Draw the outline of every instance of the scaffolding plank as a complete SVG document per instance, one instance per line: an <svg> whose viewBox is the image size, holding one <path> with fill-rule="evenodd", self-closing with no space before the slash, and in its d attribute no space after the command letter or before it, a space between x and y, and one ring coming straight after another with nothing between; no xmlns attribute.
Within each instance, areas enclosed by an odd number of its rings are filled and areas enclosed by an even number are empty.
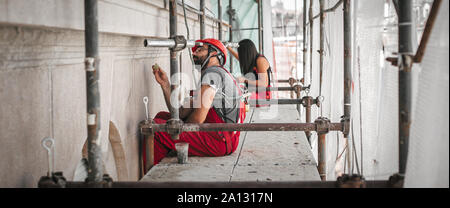
<svg viewBox="0 0 450 208"><path fill-rule="evenodd" d="M289 132L248 132L245 139L245 143L241 151L240 157L232 177L231 181L275 181L292 180L296 181L301 180L320 180L315 161L304 132ZM251 123L291 123L300 122L299 116L294 105L280 105L275 109L270 109L267 107L255 109ZM277 117L271 118L270 112L275 113Z"/></svg>
<svg viewBox="0 0 450 208"><path fill-rule="evenodd" d="M189 156L187 164L177 164L177 156L169 156L165 158L157 165L152 168L140 181L154 181L158 182L173 181L230 181L230 176L234 167L237 162L242 146L246 137L247 132L241 132L240 141L235 152L227 156L219 157L207 157ZM253 113L253 109L246 113L248 114L244 123L249 123Z"/></svg>
<svg viewBox="0 0 450 208"><path fill-rule="evenodd" d="M177 164L177 158L173 156L164 158L160 163L151 169L141 181L154 181L158 182L179 181L215 181L219 182L228 181L303 181L320 180L315 161L305 136L303 132L241 132L240 142L237 150L232 155L221 157L200 157L190 156L187 164ZM300 122L299 117L294 105L280 105L277 109L261 108L252 108L247 115L246 122L259 123L263 123L274 122L272 123Z"/></svg>
<svg viewBox="0 0 450 208"><path fill-rule="evenodd" d="M306 165L263 165L241 166L237 166L234 171L232 176L231 181L264 181L268 182L273 181L320 181L320 179L316 166L308 164Z"/></svg>
<svg viewBox="0 0 450 208"><path fill-rule="evenodd" d="M185 164L168 163L164 164L159 164L153 167L141 180L142 181L166 182L177 181L206 181L225 182L229 181L232 170L233 165L222 166L220 165L196 164Z"/></svg>

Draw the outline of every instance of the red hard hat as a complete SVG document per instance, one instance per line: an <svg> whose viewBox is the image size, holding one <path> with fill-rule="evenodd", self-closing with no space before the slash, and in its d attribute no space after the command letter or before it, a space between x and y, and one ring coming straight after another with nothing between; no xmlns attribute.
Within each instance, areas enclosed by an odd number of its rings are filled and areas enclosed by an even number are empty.
<svg viewBox="0 0 450 208"><path fill-rule="evenodd" d="M196 42L201 42L205 44L213 45L214 46L222 52L224 57L223 66L226 62L227 56L227 50L223 43L220 41L219 40L210 38L211 39L204 39L196 40ZM197 46L195 46L192 48L192 52L194 52L197 48Z"/></svg>

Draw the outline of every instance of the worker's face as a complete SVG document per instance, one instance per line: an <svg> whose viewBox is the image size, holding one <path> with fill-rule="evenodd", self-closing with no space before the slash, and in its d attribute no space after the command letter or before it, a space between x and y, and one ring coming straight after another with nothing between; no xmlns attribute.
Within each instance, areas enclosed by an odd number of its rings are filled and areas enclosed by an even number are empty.
<svg viewBox="0 0 450 208"><path fill-rule="evenodd" d="M193 54L193 59L195 64L198 65L202 65L207 58L208 56L208 48L209 46L205 44L206 45L200 46L202 47L197 47Z"/></svg>

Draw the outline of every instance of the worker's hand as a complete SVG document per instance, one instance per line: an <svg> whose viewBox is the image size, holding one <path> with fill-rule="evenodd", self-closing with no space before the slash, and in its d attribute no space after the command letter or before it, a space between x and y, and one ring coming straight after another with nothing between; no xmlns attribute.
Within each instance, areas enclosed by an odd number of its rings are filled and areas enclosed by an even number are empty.
<svg viewBox="0 0 450 208"><path fill-rule="evenodd" d="M156 64L152 66L154 76L155 76L156 81L160 84L162 88L170 88L170 83L168 78L165 72Z"/></svg>

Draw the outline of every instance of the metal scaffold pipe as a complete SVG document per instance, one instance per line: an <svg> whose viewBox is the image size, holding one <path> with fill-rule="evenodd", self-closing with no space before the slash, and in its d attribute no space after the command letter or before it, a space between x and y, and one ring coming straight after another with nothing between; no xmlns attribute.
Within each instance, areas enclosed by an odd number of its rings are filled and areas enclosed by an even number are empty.
<svg viewBox="0 0 450 208"><path fill-rule="evenodd" d="M99 182L103 180L103 167L101 155L99 132L100 132L100 102L99 79L99 63L98 40L98 11L97 0L85 0L85 46L86 58L85 62L86 70L86 81L87 103L87 126L88 142L87 146L88 148L88 176L87 180L90 182Z"/></svg>
<svg viewBox="0 0 450 208"><path fill-rule="evenodd" d="M342 131L343 127L343 123L327 123L324 125L320 126L316 123L246 123L242 124L238 123L227 123L223 124L215 123L204 123L200 124L190 123L186 123L179 126L179 131L184 132L199 132L197 131L206 132L229 131L322 131L324 128L328 131ZM144 135L149 135L155 132L169 132L168 125L164 124L144 124L141 128L141 133Z"/></svg>
<svg viewBox="0 0 450 208"><path fill-rule="evenodd" d="M352 50L351 33L352 28L351 25L351 0L344 0L344 13L343 17L344 25L344 119L348 124L351 118L351 101L352 79L352 73L351 75L352 67L352 53L351 48ZM349 136L349 130L348 127L344 133L344 138L346 138L348 143L347 154L348 168L347 170L351 171L352 157L351 139Z"/></svg>
<svg viewBox="0 0 450 208"><path fill-rule="evenodd" d="M280 105L297 104L302 104L302 99L273 99L267 100L262 99L258 100L248 100L249 104L254 105L278 105L276 104Z"/></svg>
<svg viewBox="0 0 450 208"><path fill-rule="evenodd" d="M300 82L300 80L292 78L285 80L278 80L275 82L280 83L291 83L289 84L294 83Z"/></svg>
<svg viewBox="0 0 450 208"><path fill-rule="evenodd" d="M326 134L319 134L318 137L318 166L319 174L321 178L321 180L325 181L326 179ZM319 67L320 73L319 94L320 97L322 94L322 84L323 68L323 64L324 58L323 60L324 40L324 0L319 0L320 12L320 48L319 52L320 60ZM320 111L322 111L322 108L320 108ZM322 115L322 112L320 112L320 115Z"/></svg>
<svg viewBox="0 0 450 208"><path fill-rule="evenodd" d="M176 49L172 48L170 52L170 67L171 91L175 99L171 99L171 104L170 108L171 120L168 121L169 124L175 124L181 122L179 114L179 106L180 106L179 102L181 93L179 89L180 89L181 78L180 76L178 64L178 53ZM169 10L170 18L169 16L170 24L170 38L176 39L175 38L177 35L177 5L176 0L170 0L169 5ZM179 138L179 134L175 133L171 134L172 138L176 140Z"/></svg>
<svg viewBox="0 0 450 208"><path fill-rule="evenodd" d="M307 40L306 35L307 35L306 31L307 29L306 25L307 13L307 5L306 0L303 0L303 58L302 62L303 78L304 82L306 79L306 69L307 51Z"/></svg>
<svg viewBox="0 0 450 208"><path fill-rule="evenodd" d="M229 0L229 5L228 9L229 21L230 27L228 31L229 33L229 42L233 42L233 29L232 31L233 23L233 13L232 0ZM230 73L233 73L233 56L230 56L229 61L230 59L230 69Z"/></svg>
<svg viewBox="0 0 450 208"><path fill-rule="evenodd" d="M163 39L151 38L147 38L149 39L144 39L144 47L161 47L176 48L180 48L184 47L184 44L185 43L178 43L173 39ZM187 45L185 47L193 47L197 45L201 45L202 44L194 41L196 40L186 40L185 44Z"/></svg>
<svg viewBox="0 0 450 208"><path fill-rule="evenodd" d="M222 40L222 2L221 0L217 0L218 6L218 21L219 19L218 26L218 38L221 42Z"/></svg>
<svg viewBox="0 0 450 208"><path fill-rule="evenodd" d="M295 85L291 87L269 87L263 88L248 88L249 93L250 92L267 91L295 91L295 92L299 91L303 91L310 88L306 87L302 87L301 85Z"/></svg>
<svg viewBox="0 0 450 208"><path fill-rule="evenodd" d="M411 121L412 82L411 75L412 64L413 64L414 51L412 35L414 30L412 15L412 11L413 2L409 0L398 0L398 37L399 45L398 43L399 58L398 62L399 66L399 175L403 177L406 171L407 158L408 154L409 136Z"/></svg>
<svg viewBox="0 0 450 208"><path fill-rule="evenodd" d="M258 32L259 48L259 52L260 54L264 54L263 51L263 23L262 8L262 4L263 6L262 0L257 0L257 5L258 23Z"/></svg>
<svg viewBox="0 0 450 208"><path fill-rule="evenodd" d="M201 13L200 18L200 39L204 39L205 37L205 15L206 17L205 10L205 0L200 0L200 9Z"/></svg>
<svg viewBox="0 0 450 208"><path fill-rule="evenodd" d="M339 177L337 181L273 181L269 182L263 181L248 181L238 182L234 181L228 182L182 182L178 181L160 182L141 181L137 182L124 181L101 184L104 188L392 188L391 184L385 180L370 181L360 180L359 184L351 180L347 181L343 181ZM67 182L64 188L88 188L89 186L82 182Z"/></svg>
<svg viewBox="0 0 450 208"><path fill-rule="evenodd" d="M319 77L320 77L319 83L320 81L319 88L319 96L323 95L322 94L322 86L323 76L324 54L324 22L325 18L324 7L324 0L319 0L320 8L320 40L319 59L319 69L320 73Z"/></svg>
<svg viewBox="0 0 450 208"><path fill-rule="evenodd" d="M310 59L309 64L310 62L309 82L307 83L311 84L312 82L312 78L313 60L313 27L314 25L312 13L313 11L313 0L310 0L309 11L309 23L310 29L309 33L310 37L310 41L309 45L310 49ZM305 82L306 84L306 80L304 80Z"/></svg>

